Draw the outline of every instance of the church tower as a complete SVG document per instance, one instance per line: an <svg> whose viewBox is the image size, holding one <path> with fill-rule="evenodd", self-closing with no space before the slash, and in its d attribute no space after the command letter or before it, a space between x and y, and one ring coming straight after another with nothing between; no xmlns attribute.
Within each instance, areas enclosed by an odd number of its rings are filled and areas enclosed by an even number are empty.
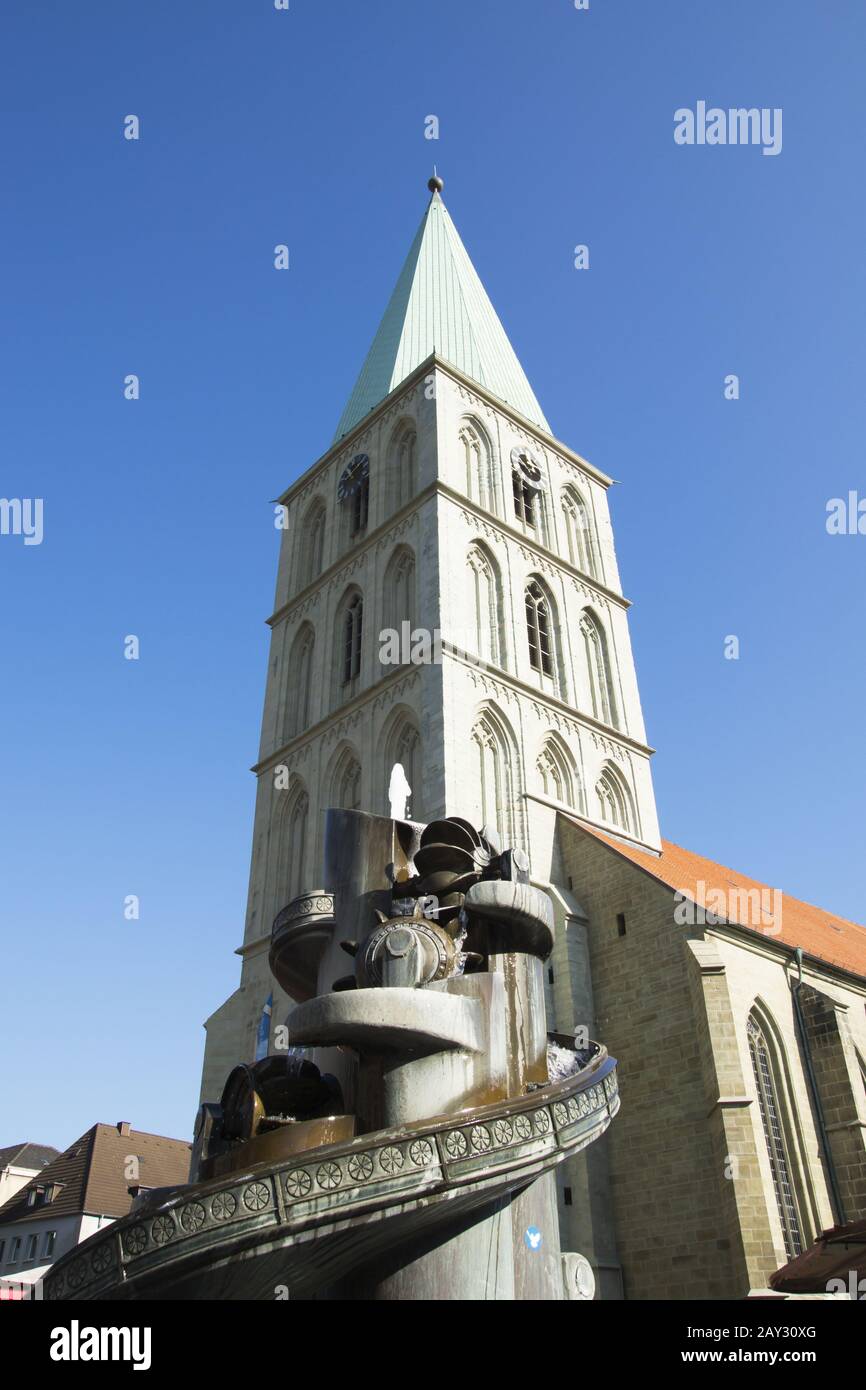
<svg viewBox="0 0 866 1390"><path fill-rule="evenodd" d="M440 196L442 181L434 178L422 221L330 448L280 498L285 510L260 748L249 896L239 988L208 1021L202 1100L217 1100L231 1066L253 1058L263 1005L274 985L267 964L272 919L296 894L321 883L324 811L332 806L388 814L390 770L401 762L411 789L407 815L418 822L450 814L499 827L504 842L528 850L534 880L552 894L557 912L557 948L548 974L551 1026L567 1032L591 1018L584 920L561 858L557 824L575 818L653 852L660 843L646 738L608 509L609 478L555 438ZM290 1001L276 998L272 1019L282 1022Z"/></svg>

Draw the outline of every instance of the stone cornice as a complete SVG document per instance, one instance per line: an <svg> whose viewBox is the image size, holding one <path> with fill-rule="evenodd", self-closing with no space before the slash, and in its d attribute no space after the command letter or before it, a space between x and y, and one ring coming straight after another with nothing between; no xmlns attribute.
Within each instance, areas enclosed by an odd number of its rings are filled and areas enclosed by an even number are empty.
<svg viewBox="0 0 866 1390"><path fill-rule="evenodd" d="M513 697L522 695L568 722L575 730L584 728L592 737L607 740L612 746L621 745L645 756L651 756L656 750L621 731L615 730L583 712L578 711L561 699L523 681L511 673L477 660L454 646L443 635L442 644L443 652L492 686L500 686Z"/></svg>
<svg viewBox="0 0 866 1390"><path fill-rule="evenodd" d="M552 449L566 461L606 488L615 481L555 437L521 415L445 359L434 352L407 377L373 410L350 431L332 444L302 475L274 500L284 505L323 472L342 451L351 448L377 420L397 403L402 403L403 395L410 395L419 382L435 368L452 378L456 383L474 392L479 398L508 418L545 448Z"/></svg>
<svg viewBox="0 0 866 1390"><path fill-rule="evenodd" d="M759 931L734 923L715 923L704 927L707 936L715 936L773 961L787 970L795 961L795 947ZM804 950L803 955L804 963L808 961L808 974L804 976L804 983L809 983L813 980L824 980L829 983L837 983L844 979L847 988L866 997L866 979Z"/></svg>
<svg viewBox="0 0 866 1390"><path fill-rule="evenodd" d="M472 501L437 478L385 521L379 525L284 604L280 605L265 621L271 627L293 616L296 610L307 611L314 601L315 597L345 572L347 578L359 565L368 552L387 541L388 536L412 520L417 510L433 496L442 496L461 508L467 518L472 517L485 529L495 531L503 540L515 543L538 559L540 568L551 564L583 589L587 598L603 607L606 600L627 611L632 603L621 594L581 571L553 551L533 540L501 518L485 511Z"/></svg>
<svg viewBox="0 0 866 1390"><path fill-rule="evenodd" d="M615 480L582 457L551 433L546 432L514 410L452 364L434 353L418 372L429 371L431 365L437 367L459 384L473 392L482 400L515 423L519 428L532 437L546 449L551 449L563 457L565 461L573 465L606 488L613 484Z"/></svg>
<svg viewBox="0 0 866 1390"><path fill-rule="evenodd" d="M323 591L345 571L347 578L369 552L387 540L390 533L399 529L404 523L413 519L415 511L437 493L439 485L435 482L430 484L403 507L370 532L349 551L345 553L318 576L312 582L273 612L265 621L271 627L292 616L295 610L309 604L316 594Z"/></svg>
<svg viewBox="0 0 866 1390"><path fill-rule="evenodd" d="M346 721L360 715L365 706L371 703L375 705L386 696L397 697L406 688L420 679L421 666L400 666L365 689L345 704L332 711L291 740L253 765L250 770L258 775L289 759L294 755L305 750L318 737L330 730L336 730L335 737L340 737L340 726Z"/></svg>
<svg viewBox="0 0 866 1390"><path fill-rule="evenodd" d="M441 480L437 480L437 489L439 493L459 506L467 516L474 516L484 528L498 533L503 539L516 543L523 549L538 557L540 562L549 564L553 562L555 567L590 591L587 597L594 598L602 605L605 599L626 610L631 607L631 601L593 577L578 569L554 551L543 545L495 514L488 512Z"/></svg>
<svg viewBox="0 0 866 1390"><path fill-rule="evenodd" d="M597 830L612 841L634 847L649 855L660 858L662 853L648 841L642 840L610 825L577 811L569 810L558 804L556 809L570 823L582 829ZM627 863L631 864L649 877L661 887L668 887L647 869L628 858ZM616 843L608 844L603 841L595 840L603 849L616 851ZM535 793L523 792L524 799L540 799Z"/></svg>
<svg viewBox="0 0 866 1390"><path fill-rule="evenodd" d="M744 1095L734 1095L724 1096L720 1095L711 1107L707 1113L707 1119L717 1109L742 1109L747 1108L753 1104L753 1100L750 1096Z"/></svg>

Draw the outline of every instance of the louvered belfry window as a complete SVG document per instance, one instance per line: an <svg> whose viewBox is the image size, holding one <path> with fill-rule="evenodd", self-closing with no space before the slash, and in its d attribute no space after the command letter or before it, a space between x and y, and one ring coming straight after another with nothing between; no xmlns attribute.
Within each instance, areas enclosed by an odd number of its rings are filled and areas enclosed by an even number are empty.
<svg viewBox="0 0 866 1390"><path fill-rule="evenodd" d="M365 530L368 521L369 503L369 477L365 476L359 482L350 499L351 510L351 533L353 537Z"/></svg>
<svg viewBox="0 0 866 1390"><path fill-rule="evenodd" d="M551 639L549 606L544 592L539 584L534 581L527 586L525 594L525 604L530 663L534 670L548 676L553 676L553 663Z"/></svg>
<svg viewBox="0 0 866 1390"><path fill-rule="evenodd" d="M803 1243L781 1113L778 1092L766 1039L756 1019L750 1015L747 1027L748 1039L764 1135L772 1174L775 1197L782 1227L787 1255L791 1259L803 1252Z"/></svg>

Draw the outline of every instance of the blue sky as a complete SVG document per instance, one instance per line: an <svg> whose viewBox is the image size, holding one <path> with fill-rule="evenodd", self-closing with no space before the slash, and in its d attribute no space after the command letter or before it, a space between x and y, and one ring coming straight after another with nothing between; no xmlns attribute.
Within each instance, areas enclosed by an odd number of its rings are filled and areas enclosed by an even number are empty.
<svg viewBox="0 0 866 1390"><path fill-rule="evenodd" d="M729 0L723 5L554 0L439 0L435 7L388 0L293 0L287 14L267 0L94 0L86 6L10 0L0 31L4 295L2 496L44 498L44 543L0 536L4 739L0 829L5 1057L0 1145L27 1139L64 1145L98 1119L182 1137L194 1121L206 1017L238 983L258 735L278 541L268 503L326 449L421 215L432 161L446 178L445 200L557 435L619 481L610 499L654 765L664 835L845 916L863 920L864 537L826 534L826 500L866 486L864 470L862 81L866 12L860 1ZM675 145L673 111L697 104L783 108L783 151ZM273 270L273 246L290 245L291 270ZM589 244L590 270L573 270L574 244ZM123 378L140 376L141 400L124 401ZM125 115L140 116L141 139L123 140ZM725 374L740 375L740 400L724 400ZM123 638L140 638L140 661L123 660ZM123 919L127 894L141 898L140 921ZM723 659L726 635L740 637L740 660ZM440 117L439 141L423 138L427 115Z"/></svg>

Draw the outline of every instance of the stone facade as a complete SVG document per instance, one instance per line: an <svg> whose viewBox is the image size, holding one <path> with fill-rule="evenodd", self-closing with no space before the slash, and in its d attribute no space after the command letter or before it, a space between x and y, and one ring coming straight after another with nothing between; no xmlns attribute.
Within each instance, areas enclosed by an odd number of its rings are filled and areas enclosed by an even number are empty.
<svg viewBox="0 0 866 1390"><path fill-rule="evenodd" d="M608 478L433 357L283 495L285 514L259 757L251 875L239 990L210 1018L201 1099L215 1100L233 1063L253 1054L261 1009L272 985L266 962L273 917L297 891L318 885L326 807L355 805L380 814L388 810L388 777L395 760L405 763L413 790L410 815L425 820L447 813L496 822L507 841L529 848L538 884L548 885L552 809L562 804L603 825L621 811L624 832L652 847L659 839L643 721L607 506ZM380 659L382 633L403 624L440 636L441 660L385 666ZM370 458L366 524L352 536L353 501L338 498L339 479L359 453ZM512 451L529 450L541 469L532 524L516 511ZM550 655L533 667L527 637L525 590L534 581L545 603ZM363 632L358 675L343 681L346 612L356 594L363 601ZM290 1001L276 997L272 1018L281 1022ZM588 641L600 653L592 681Z"/></svg>
<svg viewBox="0 0 866 1390"><path fill-rule="evenodd" d="M797 1024L793 990L798 974L792 951L776 941L727 925L700 928L677 925L675 892L574 824L559 820L562 871L585 913L595 1026L619 1064L623 1107L616 1125L598 1148L609 1167L609 1192L595 1192L595 1213L576 1199L590 1181L583 1158L572 1160L561 1184L575 1184L574 1205L562 1208L563 1244L580 1249L598 1265L610 1261L609 1214L613 1215L615 1245L626 1298L738 1298L765 1285L770 1274L789 1259L760 1111L749 1041L749 1017L756 1017L771 1046L776 1098L803 1249L835 1220L831 1186ZM848 1221L866 1216L866 1095L860 1070L866 1051L866 981L811 960L804 962L803 1008L825 1120ZM554 997L554 1019L560 1029L579 1023L586 1004L585 962L563 960L564 989Z"/></svg>
<svg viewBox="0 0 866 1390"><path fill-rule="evenodd" d="M808 958L800 985L790 947L732 926L684 927L676 923L674 890L583 827L598 827L652 858L662 853L646 738L608 508L609 478L434 352L287 490L260 749L251 871L239 988L209 1020L201 1100L217 1100L231 1066L253 1056L262 1005L274 988L273 1022L282 1022L291 1003L275 989L266 963L271 923L293 895L321 884L324 813L331 806L387 814L389 772L400 761L412 788L409 817L423 822L447 814L496 825L505 841L528 850L534 880L555 902L556 943L546 976L549 1025L564 1034L580 1028L604 1042L621 1067L623 1108L608 1138L565 1164L558 1177L562 1246L590 1258L601 1298L737 1298L756 1286L844 1211L849 1220L866 1213L865 979ZM399 658L384 659L383 635L404 630ZM420 658L411 638L426 635Z"/></svg>

